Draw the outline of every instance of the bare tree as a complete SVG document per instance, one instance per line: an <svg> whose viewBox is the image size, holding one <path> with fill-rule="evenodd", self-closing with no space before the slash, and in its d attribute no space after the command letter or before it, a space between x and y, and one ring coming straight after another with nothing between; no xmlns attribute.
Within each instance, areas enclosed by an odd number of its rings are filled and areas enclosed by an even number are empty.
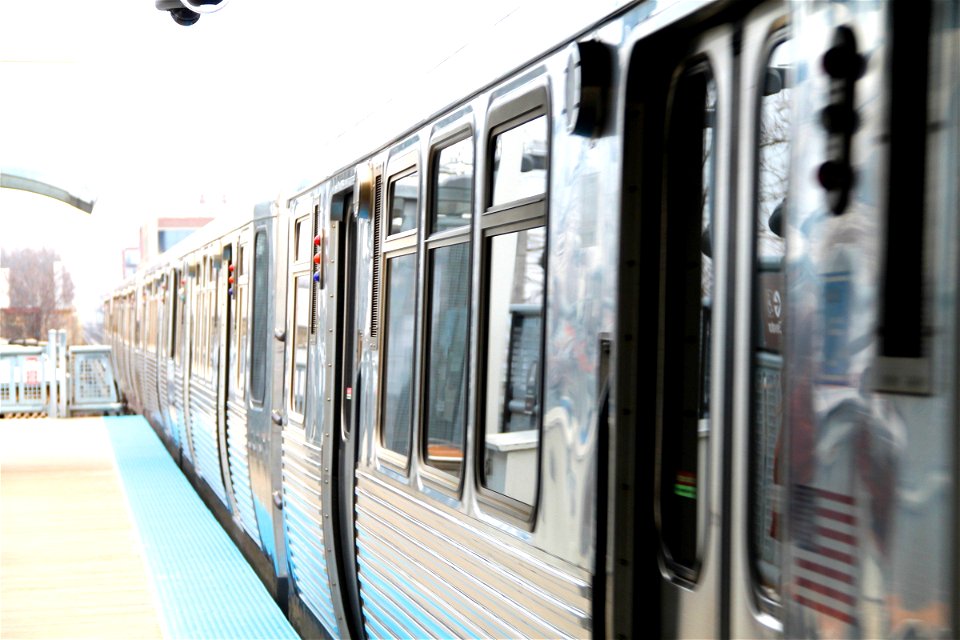
<svg viewBox="0 0 960 640"><path fill-rule="evenodd" d="M4 331L7 338L32 338L43 339L49 329L71 328L74 317L72 306L74 287L71 277L61 262L57 253L49 249L19 249L0 253L0 266L9 268L9 289L10 307L7 311L8 317Z"/></svg>

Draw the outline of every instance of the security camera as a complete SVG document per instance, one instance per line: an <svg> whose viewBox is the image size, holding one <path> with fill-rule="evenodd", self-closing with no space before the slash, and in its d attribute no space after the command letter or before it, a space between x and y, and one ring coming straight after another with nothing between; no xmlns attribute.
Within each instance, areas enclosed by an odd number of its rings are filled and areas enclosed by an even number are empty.
<svg viewBox="0 0 960 640"><path fill-rule="evenodd" d="M155 7L159 10L168 11L175 22L180 25L185 26L189 26L195 24L199 19L202 14L211 13L217 11L227 4L228 0L155 0Z"/></svg>

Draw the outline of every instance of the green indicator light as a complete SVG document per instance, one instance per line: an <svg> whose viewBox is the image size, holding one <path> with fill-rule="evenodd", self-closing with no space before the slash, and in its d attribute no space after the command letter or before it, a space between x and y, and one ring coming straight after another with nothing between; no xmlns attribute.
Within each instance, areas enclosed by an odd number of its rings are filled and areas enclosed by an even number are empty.
<svg viewBox="0 0 960 640"><path fill-rule="evenodd" d="M696 498L696 487L682 484L675 484L675 494L680 495L678 496L694 499Z"/></svg>

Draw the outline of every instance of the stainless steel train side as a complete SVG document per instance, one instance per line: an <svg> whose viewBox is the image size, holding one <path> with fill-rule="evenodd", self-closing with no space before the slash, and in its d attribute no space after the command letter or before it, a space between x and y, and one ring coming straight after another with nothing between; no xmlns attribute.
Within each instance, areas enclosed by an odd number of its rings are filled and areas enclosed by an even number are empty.
<svg viewBox="0 0 960 640"><path fill-rule="evenodd" d="M960 630L957 602L957 308L960 127L960 9L955 2L645 2L618 9L540 56L403 131L383 136L361 156L331 158L323 179L244 220L219 222L145 268L105 303L107 329L129 405L148 416L304 635L339 637L632 637L646 632L679 637L951 636Z"/></svg>

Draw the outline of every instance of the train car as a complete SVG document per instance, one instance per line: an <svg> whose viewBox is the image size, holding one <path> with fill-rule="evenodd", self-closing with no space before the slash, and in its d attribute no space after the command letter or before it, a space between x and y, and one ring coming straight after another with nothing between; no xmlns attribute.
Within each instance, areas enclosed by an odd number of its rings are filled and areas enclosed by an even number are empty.
<svg viewBox="0 0 960 640"><path fill-rule="evenodd" d="M147 416L303 635L338 637L811 637L952 637L960 633L958 537L958 219L960 215L960 7L954 2L646 1L611 9L552 40L542 53L489 79L486 69L466 96L423 111L359 151L355 140L327 159L316 181L243 217L219 221L143 268L105 304L106 322L128 404Z"/></svg>

